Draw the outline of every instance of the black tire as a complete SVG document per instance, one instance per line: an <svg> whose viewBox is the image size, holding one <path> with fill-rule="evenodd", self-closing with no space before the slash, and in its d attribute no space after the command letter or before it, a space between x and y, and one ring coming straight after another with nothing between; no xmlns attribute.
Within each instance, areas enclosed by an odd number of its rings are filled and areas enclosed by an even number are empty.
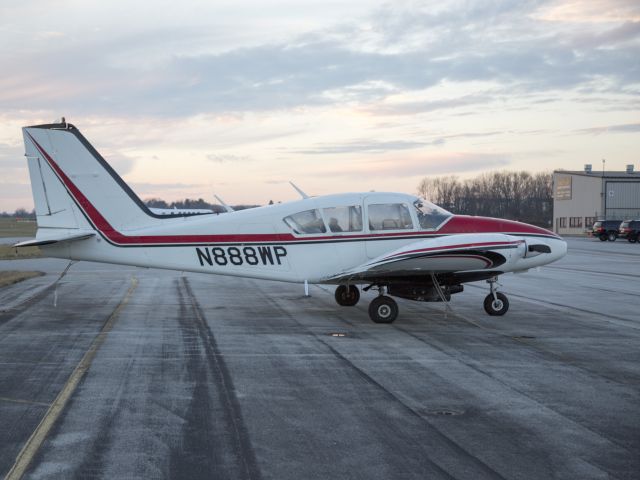
<svg viewBox="0 0 640 480"><path fill-rule="evenodd" d="M342 306L355 306L358 302L360 298L360 292L358 288L354 285L349 285L348 288L344 285L341 285L336 288L335 295L335 299L338 304Z"/></svg>
<svg viewBox="0 0 640 480"><path fill-rule="evenodd" d="M492 316L502 316L508 311L509 307L509 302L506 296L502 293L499 292L496 294L497 298L497 302L494 298L492 294L490 294L485 298L484 303L484 308L487 313Z"/></svg>
<svg viewBox="0 0 640 480"><path fill-rule="evenodd" d="M374 323L392 323L397 318L399 309L397 303L391 297L385 296L378 296L370 303L368 311L371 319Z"/></svg>
<svg viewBox="0 0 640 480"><path fill-rule="evenodd" d="M598 237L600 240L601 241L607 241L607 236L606 234L602 234Z"/></svg>
<svg viewBox="0 0 640 480"><path fill-rule="evenodd" d="M631 243L635 243L638 242L638 238L637 234L636 236L629 235L628 237L628 241Z"/></svg>
<svg viewBox="0 0 640 480"><path fill-rule="evenodd" d="M617 234L614 232L609 232L607 236L608 241L614 242L617 238Z"/></svg>

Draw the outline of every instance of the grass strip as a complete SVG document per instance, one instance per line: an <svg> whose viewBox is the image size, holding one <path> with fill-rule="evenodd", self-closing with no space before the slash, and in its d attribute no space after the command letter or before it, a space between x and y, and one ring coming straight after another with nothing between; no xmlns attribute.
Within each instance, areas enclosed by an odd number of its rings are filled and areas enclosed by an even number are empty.
<svg viewBox="0 0 640 480"><path fill-rule="evenodd" d="M33 258L42 257L42 251L37 247L24 247L16 248L10 245L0 245L0 260L8 260L28 258Z"/></svg>
<svg viewBox="0 0 640 480"><path fill-rule="evenodd" d="M0 288L13 284L17 283L21 281L40 276L44 275L44 272L32 271L0 271Z"/></svg>

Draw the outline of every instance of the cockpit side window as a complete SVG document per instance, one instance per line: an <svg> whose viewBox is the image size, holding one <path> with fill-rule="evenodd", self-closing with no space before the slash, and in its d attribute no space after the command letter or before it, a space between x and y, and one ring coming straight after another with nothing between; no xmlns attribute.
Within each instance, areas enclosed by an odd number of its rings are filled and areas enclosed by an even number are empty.
<svg viewBox="0 0 640 480"><path fill-rule="evenodd" d="M452 214L438 206L427 201L417 200L414 205L420 226L421 229L426 230L433 230L440 226L446 219L452 216Z"/></svg>
<svg viewBox="0 0 640 480"><path fill-rule="evenodd" d="M399 203L391 204L372 204L368 206L369 226L370 230L402 230L413 229L413 224L409 210L406 205Z"/></svg>
<svg viewBox="0 0 640 480"><path fill-rule="evenodd" d="M323 209L324 218L329 220L328 221L330 231L334 233L345 232L357 232L362 231L362 208L357 205L355 206L343 206L327 208Z"/></svg>
<svg viewBox="0 0 640 480"><path fill-rule="evenodd" d="M318 209L314 209L312 210L308 210L285 217L283 220L296 234L326 233L326 227Z"/></svg>

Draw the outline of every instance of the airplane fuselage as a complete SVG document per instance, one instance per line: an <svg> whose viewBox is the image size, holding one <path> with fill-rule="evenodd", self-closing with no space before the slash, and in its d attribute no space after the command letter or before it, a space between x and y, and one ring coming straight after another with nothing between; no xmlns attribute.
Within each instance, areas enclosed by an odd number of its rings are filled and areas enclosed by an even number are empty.
<svg viewBox="0 0 640 480"><path fill-rule="evenodd" d="M290 282L331 283L330 278L382 255L423 240L436 240L445 249L473 243L475 233L507 235L522 243L505 250L502 237L495 239L501 255L506 256L506 262L500 265L500 273L524 270L542 265L562 256L566 250L565 242L549 231L531 225L497 219L453 215L436 228L428 230L420 228L416 218L411 219L412 227L398 231L371 231L365 221L361 232L296 233L282 220L291 214L312 209L321 210L343 206L360 206L366 219L371 202L410 205L417 199L409 195L390 193L368 193L334 195L222 214L163 219L161 225L132 231L120 231L110 226L99 231L100 235L84 241L43 247L47 255L65 258L223 275L238 276ZM475 271L488 267L483 259L469 256L457 259L458 270ZM550 246L551 255L523 255L522 250L533 240ZM95 224L101 222L87 213L88 220Z"/></svg>

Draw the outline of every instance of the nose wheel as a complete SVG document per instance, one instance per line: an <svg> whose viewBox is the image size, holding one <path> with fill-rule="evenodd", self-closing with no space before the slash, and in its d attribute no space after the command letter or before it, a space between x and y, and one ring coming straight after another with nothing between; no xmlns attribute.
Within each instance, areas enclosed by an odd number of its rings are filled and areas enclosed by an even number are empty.
<svg viewBox="0 0 640 480"><path fill-rule="evenodd" d="M509 310L509 302L507 296L501 292L497 292L496 286L497 278L493 278L486 281L490 284L490 294L485 297L484 304L484 308L487 313L492 316L502 316Z"/></svg>

